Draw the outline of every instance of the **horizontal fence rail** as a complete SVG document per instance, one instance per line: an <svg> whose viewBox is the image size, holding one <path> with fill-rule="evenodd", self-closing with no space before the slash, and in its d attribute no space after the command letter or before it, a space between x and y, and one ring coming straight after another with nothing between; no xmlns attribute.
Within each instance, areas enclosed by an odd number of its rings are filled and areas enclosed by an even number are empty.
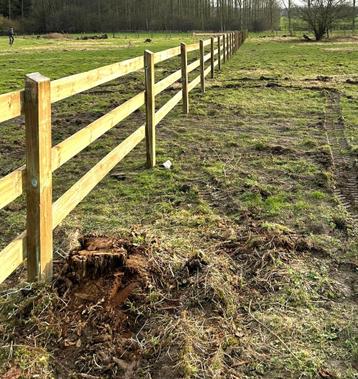
<svg viewBox="0 0 358 379"><path fill-rule="evenodd" d="M26 129L26 165L17 169L0 179L0 210L8 205L22 195L26 194L27 212L27 229L6 246L0 253L0 284L23 263L27 260L28 277L30 281L43 279L50 280L52 276L53 244L52 239L53 231L80 202L107 176L109 172L133 150L141 141L146 140L147 160L148 167L154 167L156 160L156 127L170 112L182 100L184 113L189 113L190 106L189 93L199 85L204 93L206 77L210 74L213 79L215 67L221 68L241 46L246 38L247 32L232 32L221 34L211 34L210 38L190 45L185 44L156 53L145 51L144 56L131 59L53 81L39 74L26 75L24 90L0 95L0 122L8 121L24 114ZM145 90L136 95L55 146L51 146L51 104L52 104L137 71L144 71L145 79ZM84 150L95 141L143 106L146 110L146 123L140 127L103 158L56 201L52 203L52 174L63 165ZM181 57L181 68L158 82L155 82L155 65L175 57ZM180 80L182 88L165 104L157 111L155 105L156 97ZM188 54L192 52L199 52L200 58L188 64ZM199 68L200 74L189 82L189 74Z"/></svg>

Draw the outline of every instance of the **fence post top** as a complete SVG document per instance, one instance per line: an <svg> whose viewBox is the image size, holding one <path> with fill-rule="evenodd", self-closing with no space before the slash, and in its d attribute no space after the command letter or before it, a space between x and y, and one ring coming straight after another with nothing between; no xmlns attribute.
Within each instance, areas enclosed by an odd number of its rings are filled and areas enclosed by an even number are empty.
<svg viewBox="0 0 358 379"><path fill-rule="evenodd" d="M145 50L145 54L151 54L149 55L155 54L153 52L149 50Z"/></svg>
<svg viewBox="0 0 358 379"><path fill-rule="evenodd" d="M185 47L186 45L186 43L182 42L180 43L181 47Z"/></svg>
<svg viewBox="0 0 358 379"><path fill-rule="evenodd" d="M26 80L30 80L39 83L49 81L50 81L50 79L41 74L37 72L35 73L28 74L25 76Z"/></svg>

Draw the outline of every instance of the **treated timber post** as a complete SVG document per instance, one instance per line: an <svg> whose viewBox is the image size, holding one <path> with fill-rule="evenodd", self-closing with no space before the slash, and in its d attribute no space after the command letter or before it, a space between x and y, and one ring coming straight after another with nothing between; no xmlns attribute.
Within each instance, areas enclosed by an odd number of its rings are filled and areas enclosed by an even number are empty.
<svg viewBox="0 0 358 379"><path fill-rule="evenodd" d="M51 103L50 80L38 73L26 75L25 82L25 103L24 107L26 131L26 175L27 229L26 248L28 257L27 262L29 281L42 280L51 280L53 272L53 246L52 223L52 178L51 155L52 142L51 131Z"/></svg>
<svg viewBox="0 0 358 379"><path fill-rule="evenodd" d="M230 53L230 34L229 32L227 36L227 41L228 55L228 59L229 61L231 56Z"/></svg>
<svg viewBox="0 0 358 379"><path fill-rule="evenodd" d="M218 41L218 70L221 71L221 38L219 35L217 39Z"/></svg>
<svg viewBox="0 0 358 379"><path fill-rule="evenodd" d="M223 35L223 63L226 63L226 35Z"/></svg>
<svg viewBox="0 0 358 379"><path fill-rule="evenodd" d="M214 38L212 36L211 41L211 79L214 79L215 60L215 56L214 52L215 48Z"/></svg>
<svg viewBox="0 0 358 379"><path fill-rule="evenodd" d="M232 34L230 31L229 38L229 46L230 46L229 50L230 58L232 57Z"/></svg>
<svg viewBox="0 0 358 379"><path fill-rule="evenodd" d="M204 55L205 57L204 50L204 41L202 40L200 40L200 71L201 85L201 89L202 93L205 93L205 68Z"/></svg>
<svg viewBox="0 0 358 379"><path fill-rule="evenodd" d="M181 59L182 81L183 103L183 112L186 114L190 113L189 112L189 92L188 87L189 83L188 74L188 60L187 47L185 43L181 43Z"/></svg>
<svg viewBox="0 0 358 379"><path fill-rule="evenodd" d="M155 113L155 97L154 93L155 77L154 53L150 51L146 50L144 54L145 76L145 89L146 111L146 141L147 163L147 168L153 168L156 164L156 146Z"/></svg>

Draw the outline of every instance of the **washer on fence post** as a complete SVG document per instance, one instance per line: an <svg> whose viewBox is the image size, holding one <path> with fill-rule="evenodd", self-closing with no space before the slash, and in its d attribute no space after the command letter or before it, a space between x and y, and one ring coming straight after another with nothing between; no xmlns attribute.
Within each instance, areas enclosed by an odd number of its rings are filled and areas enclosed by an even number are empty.
<svg viewBox="0 0 358 379"><path fill-rule="evenodd" d="M51 97L50 80L38 73L26 75L25 82L25 103L24 107L26 131L26 191L27 213L27 234L26 241L28 276L28 281L43 280L51 280L53 273L53 244L52 221L52 174L51 151L52 147L51 126Z"/></svg>
<svg viewBox="0 0 358 379"><path fill-rule="evenodd" d="M188 87L189 83L188 74L188 60L187 47L185 43L181 43L181 59L182 81L183 103L183 111L185 114L189 114L190 105L189 104L189 91Z"/></svg>
<svg viewBox="0 0 358 379"><path fill-rule="evenodd" d="M215 46L214 37L212 37L211 40L211 79L214 79L215 61Z"/></svg>
<svg viewBox="0 0 358 379"><path fill-rule="evenodd" d="M147 168L153 168L156 164L156 137L155 110L155 96L154 92L155 78L155 73L154 54L150 51L146 50L144 54L145 76L145 89L146 111L146 140L147 162Z"/></svg>
<svg viewBox="0 0 358 379"><path fill-rule="evenodd" d="M204 41L202 40L200 40L200 71L201 85L201 89L202 93L205 93L205 71L204 52Z"/></svg>

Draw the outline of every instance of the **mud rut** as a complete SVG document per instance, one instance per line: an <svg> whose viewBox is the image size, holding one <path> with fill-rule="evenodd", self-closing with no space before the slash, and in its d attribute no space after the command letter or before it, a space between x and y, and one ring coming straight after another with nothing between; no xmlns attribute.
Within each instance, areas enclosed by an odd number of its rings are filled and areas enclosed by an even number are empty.
<svg viewBox="0 0 358 379"><path fill-rule="evenodd" d="M358 222L358 168L355 163L353 156L350 155L350 147L345 134L345 126L341 111L340 102L340 94L335 91L326 91L325 94L327 102L324 127L326 132L327 140L330 147L332 157L334 173L336 184L334 192L348 212L353 223Z"/></svg>

